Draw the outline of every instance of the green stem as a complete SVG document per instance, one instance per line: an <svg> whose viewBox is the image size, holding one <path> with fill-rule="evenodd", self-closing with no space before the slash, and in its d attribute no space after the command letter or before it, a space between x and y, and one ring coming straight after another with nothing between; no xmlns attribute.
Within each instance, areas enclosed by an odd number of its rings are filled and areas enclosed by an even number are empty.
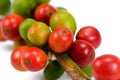
<svg viewBox="0 0 120 80"><path fill-rule="evenodd" d="M53 54L52 55L51 51L48 51L48 60L52 60Z"/></svg>
<svg viewBox="0 0 120 80"><path fill-rule="evenodd" d="M90 80L90 79L87 74L85 74L75 62L66 54L64 53L62 54L55 54L55 56L58 61L64 69L68 75L73 79L71 80Z"/></svg>

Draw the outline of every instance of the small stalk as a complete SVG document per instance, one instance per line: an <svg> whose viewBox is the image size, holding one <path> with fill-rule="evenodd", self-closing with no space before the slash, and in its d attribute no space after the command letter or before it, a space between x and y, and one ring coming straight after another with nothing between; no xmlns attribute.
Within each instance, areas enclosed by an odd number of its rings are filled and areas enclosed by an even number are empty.
<svg viewBox="0 0 120 80"><path fill-rule="evenodd" d="M54 54L56 58L61 65L69 76L70 76L72 80L90 80L90 79L87 74L85 74L75 62L66 54L64 53L62 54Z"/></svg>
<svg viewBox="0 0 120 80"><path fill-rule="evenodd" d="M48 51L48 60L52 60L53 56L54 55L50 52L52 51Z"/></svg>

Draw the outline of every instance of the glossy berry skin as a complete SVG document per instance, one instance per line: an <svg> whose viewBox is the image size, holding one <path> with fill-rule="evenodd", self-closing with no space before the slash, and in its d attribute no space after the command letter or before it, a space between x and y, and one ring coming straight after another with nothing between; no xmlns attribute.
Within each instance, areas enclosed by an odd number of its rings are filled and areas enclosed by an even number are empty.
<svg viewBox="0 0 120 80"><path fill-rule="evenodd" d="M73 35L72 31L68 28L61 26L56 28L51 32L51 33L48 40L49 45L52 50L56 53L62 53L68 50L72 44L73 40Z"/></svg>
<svg viewBox="0 0 120 80"><path fill-rule="evenodd" d="M2 19L0 19L0 41L6 41L6 40L2 33L1 28L2 25L1 24Z"/></svg>
<svg viewBox="0 0 120 80"><path fill-rule="evenodd" d="M82 67L89 66L87 65L91 64L95 57L95 50L93 46L93 44L92 46L89 42L82 40L78 40L74 41L71 47L68 51L68 53L72 60L78 65Z"/></svg>
<svg viewBox="0 0 120 80"><path fill-rule="evenodd" d="M52 14L56 12L57 10L55 7L50 4L46 3L42 4L41 4L35 9L34 16L36 20L46 23L48 25L49 25L49 21Z"/></svg>
<svg viewBox="0 0 120 80"><path fill-rule="evenodd" d="M58 10L58 11L51 15L50 19L50 23L49 21L51 29L53 30L58 27L61 26L63 26L69 28L73 33L74 34L75 34L77 27L77 25L74 17L71 13L66 10Z"/></svg>
<svg viewBox="0 0 120 80"><path fill-rule="evenodd" d="M20 47L16 47L12 52L11 57L11 64L13 67L14 68L19 71L27 71L22 65L21 61L21 57L29 47L27 46L18 46Z"/></svg>
<svg viewBox="0 0 120 80"><path fill-rule="evenodd" d="M26 50L26 52L22 55L21 60L22 65L29 71L36 72L34 71L39 71L44 68L47 62L47 56L43 50L37 47L30 47L30 48Z"/></svg>
<svg viewBox="0 0 120 80"><path fill-rule="evenodd" d="M97 28L96 28L93 26L85 26L81 28L80 29L77 33L76 38L77 40L81 39L79 40L85 40L89 42L96 48L98 48L100 46L101 42L101 37L100 33Z"/></svg>
<svg viewBox="0 0 120 80"><path fill-rule="evenodd" d="M116 56L112 54L105 54L103 55L102 55L98 57L93 61L92 65L92 69L93 75L95 79L96 80L120 80L120 59Z"/></svg>
<svg viewBox="0 0 120 80"><path fill-rule="evenodd" d="M27 37L30 42L35 45L39 46L43 46L47 43L49 35L51 32L49 27L47 27L49 26L42 22L36 22L34 23L30 26L30 27L27 32Z"/></svg>
<svg viewBox="0 0 120 80"><path fill-rule="evenodd" d="M21 37L19 33L19 26L24 19L25 18L20 15L16 14L8 14L10 15L6 15L5 18L4 17L2 21L1 22L2 27L1 25L1 31L4 37L9 40L16 41L17 41L21 40Z"/></svg>

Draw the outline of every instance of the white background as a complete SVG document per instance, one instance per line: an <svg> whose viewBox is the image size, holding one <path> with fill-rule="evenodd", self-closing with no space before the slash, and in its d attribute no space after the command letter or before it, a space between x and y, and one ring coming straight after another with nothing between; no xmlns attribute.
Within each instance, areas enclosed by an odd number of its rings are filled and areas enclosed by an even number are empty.
<svg viewBox="0 0 120 80"><path fill-rule="evenodd" d="M95 27L100 31L102 38L102 42L100 46L96 50L96 57L97 57L103 54L113 54L119 57L120 57L120 37L119 39L120 31L120 1L118 0L51 0L51 4L56 7L60 6L66 8L74 17L77 23L77 31L82 27L88 25L94 26ZM12 50L12 42L8 41L6 42L0 42L0 80L44 80L43 78L42 71L36 72L20 72L15 70L11 65L10 61L10 57ZM70 80L66 74L59 79L60 80Z"/></svg>

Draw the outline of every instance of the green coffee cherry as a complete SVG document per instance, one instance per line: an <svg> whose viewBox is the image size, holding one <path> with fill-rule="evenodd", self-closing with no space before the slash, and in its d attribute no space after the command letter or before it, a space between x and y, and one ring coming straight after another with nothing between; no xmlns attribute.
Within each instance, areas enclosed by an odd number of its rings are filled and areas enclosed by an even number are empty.
<svg viewBox="0 0 120 80"><path fill-rule="evenodd" d="M62 77L62 75L64 72L64 70L61 66L57 61L58 60L52 60L54 61L50 60L48 64L44 70L44 76L46 80L57 80L61 75Z"/></svg>
<svg viewBox="0 0 120 80"><path fill-rule="evenodd" d="M10 0L0 0L0 15L5 15L10 9L11 4Z"/></svg>

